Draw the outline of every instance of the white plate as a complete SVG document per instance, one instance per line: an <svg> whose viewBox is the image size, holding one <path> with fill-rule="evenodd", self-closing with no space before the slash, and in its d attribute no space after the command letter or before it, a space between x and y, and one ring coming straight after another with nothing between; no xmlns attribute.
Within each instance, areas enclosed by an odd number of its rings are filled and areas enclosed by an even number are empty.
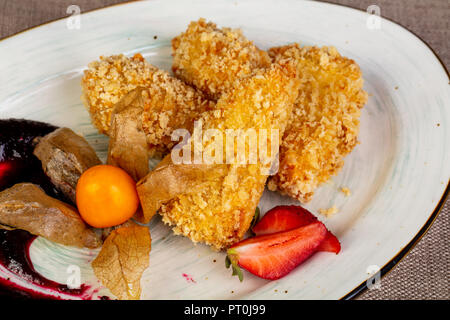
<svg viewBox="0 0 450 320"><path fill-rule="evenodd" d="M80 29L69 29L66 18L0 41L0 118L22 117L70 127L85 135L104 158L108 139L97 134L80 100L80 78L85 65L103 55L141 52L152 63L169 71L171 65L170 40L186 28L189 21L204 17L222 26L241 27L247 37L263 48L294 42L319 45L334 45L344 55L355 59L361 66L370 98L362 113L360 139L361 143L346 160L344 168L332 182L321 187L307 208L317 213L319 208L328 208L335 204L340 211L331 218L320 217L342 242L342 252L338 255L319 253L281 280L269 282L246 273L243 284L224 267L224 254L212 252L207 246L192 244L188 239L175 235L156 218L150 225L153 239L150 267L143 275L143 299L317 299L334 299L353 294L363 287L371 266L383 267L386 272L427 229L442 204L450 176L450 94L448 74L428 46L407 30L382 18L379 29L369 21L369 14L341 6L305 1L200 1L165 1L133 2L80 15ZM75 250L39 238L32 244L31 257L36 269L48 278L65 283L67 266L74 263L81 267L82 281L98 287L88 263L95 256L95 252ZM267 190L260 205L263 213L277 204L295 202ZM339 190L343 186L349 187L353 194L347 198ZM12 280L25 287L30 285L12 275ZM187 281L183 273L191 275L196 283Z"/></svg>

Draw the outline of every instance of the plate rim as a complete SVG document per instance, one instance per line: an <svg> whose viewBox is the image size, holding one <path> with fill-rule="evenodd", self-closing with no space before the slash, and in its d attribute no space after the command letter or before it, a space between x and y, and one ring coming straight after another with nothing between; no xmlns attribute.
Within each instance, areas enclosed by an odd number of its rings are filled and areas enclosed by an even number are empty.
<svg viewBox="0 0 450 320"><path fill-rule="evenodd" d="M381 279L396 267L403 259L417 244L428 231L435 221L442 210L450 194L450 178L446 187L437 205L430 215L425 223L414 237L392 258L379 270ZM402 28L413 35L416 39L424 44L434 56L440 64L450 83L450 74L445 64L440 57L428 43L413 31L397 22L384 16L379 17ZM340 300L351 300L356 298L368 290L367 281L370 277L370 275L367 279L339 299ZM17 32L0 39L0 42L21 35L21 34L58 21L63 20L68 18L68 16L50 20L26 29ZM23 288L11 288L0 283L0 297L2 294L1 290L5 291L12 297L18 294L23 298L27 299L28 297L20 295L28 291ZM123 2L114 4L104 7L97 8L81 12L81 14L85 14L114 7L140 2L142 0L128 0ZM333 3L327 0L320 0L316 1L310 0L304 0L321 4L342 7L360 12L367 13L362 9L338 3ZM47 299L58 298L47 295ZM32 295L29 299L33 299Z"/></svg>

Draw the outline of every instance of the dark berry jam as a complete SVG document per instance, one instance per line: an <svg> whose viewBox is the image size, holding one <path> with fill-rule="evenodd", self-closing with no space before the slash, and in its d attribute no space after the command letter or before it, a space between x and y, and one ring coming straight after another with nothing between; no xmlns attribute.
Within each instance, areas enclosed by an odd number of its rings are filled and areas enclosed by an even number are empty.
<svg viewBox="0 0 450 320"><path fill-rule="evenodd" d="M33 140L37 137L45 135L55 130L57 127L45 123L27 120L17 119L0 119L0 191L10 187L17 183L26 182L30 182L40 186L48 195L65 202L68 202L64 195L55 188L42 170L41 163L33 154L34 144ZM0 229L0 264L7 268L14 263L14 270L8 269L17 274L17 270L20 270L20 274L35 284L62 293L69 293L75 295L81 294L85 289L83 286L79 289L70 289L66 286L52 281L43 277L35 271L29 257L29 248L32 242L36 237L25 231L21 230L15 230L9 231ZM24 297L44 298L35 293L23 293ZM16 291L21 289L11 285L9 289L1 288L4 290L11 290Z"/></svg>
<svg viewBox="0 0 450 320"><path fill-rule="evenodd" d="M48 195L65 200L62 195L52 184L43 171L39 159L33 155L34 145L33 141L36 137L45 135L55 130L58 127L48 124L34 121L14 119L2 120L1 118L0 123L0 190L3 190L21 182L31 182L40 186Z"/></svg>

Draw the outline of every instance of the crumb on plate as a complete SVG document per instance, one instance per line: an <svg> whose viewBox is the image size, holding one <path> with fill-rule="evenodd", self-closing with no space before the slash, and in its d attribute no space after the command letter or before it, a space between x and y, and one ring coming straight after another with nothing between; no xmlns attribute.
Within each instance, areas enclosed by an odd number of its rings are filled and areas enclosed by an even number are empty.
<svg viewBox="0 0 450 320"><path fill-rule="evenodd" d="M325 209L319 209L319 213L327 217L329 217L338 212L338 210L336 206L334 204L331 208Z"/></svg>
<svg viewBox="0 0 450 320"><path fill-rule="evenodd" d="M351 190L347 187L342 187L341 190L347 197L351 195Z"/></svg>

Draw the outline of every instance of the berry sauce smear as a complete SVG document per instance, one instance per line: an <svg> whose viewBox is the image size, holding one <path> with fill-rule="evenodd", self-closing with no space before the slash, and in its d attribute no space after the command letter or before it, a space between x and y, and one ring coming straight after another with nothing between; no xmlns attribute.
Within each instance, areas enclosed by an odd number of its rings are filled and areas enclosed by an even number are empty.
<svg viewBox="0 0 450 320"><path fill-rule="evenodd" d="M0 191L22 182L30 182L39 186L50 196L65 202L70 202L55 188L42 170L41 163L33 154L34 145L33 141L36 137L43 136L55 130L58 127L45 123L19 119L0 119ZM70 289L66 286L47 279L35 271L29 257L29 247L36 236L22 230L9 230L0 229L0 264L12 272L19 275L28 281L40 287L51 289L50 291L79 296L86 290L87 286L82 285L80 289ZM9 286L11 291L24 290L15 285L0 278L0 288L4 285ZM32 291L20 293L26 297L41 298L51 298Z"/></svg>

